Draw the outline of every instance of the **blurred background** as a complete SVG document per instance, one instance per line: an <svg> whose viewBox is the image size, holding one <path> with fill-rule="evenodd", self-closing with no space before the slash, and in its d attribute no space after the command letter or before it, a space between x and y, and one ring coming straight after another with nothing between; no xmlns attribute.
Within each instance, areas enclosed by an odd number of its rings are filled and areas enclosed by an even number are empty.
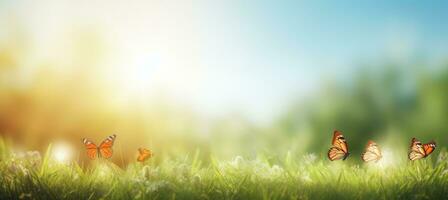
<svg viewBox="0 0 448 200"><path fill-rule="evenodd" d="M314 1L61 1L1 0L0 5L0 135L12 141L19 150L44 150L51 143L71 150L73 159L85 160L84 148L80 138L87 137L99 143L110 134L117 134L114 160L134 161L137 147L147 147L154 151L157 159L192 154L199 149L205 161L212 155L218 158L228 159L238 155L253 157L259 154L282 155L289 151L297 155L312 153L324 157L329 147L333 130L338 129L345 134L354 157L358 156L368 140L373 139L382 147L401 152L404 158L411 138L416 137L424 142L434 139L440 148L447 145L448 113L448 3L441 1L377 1L373 2L341 1L334 3Z"/></svg>

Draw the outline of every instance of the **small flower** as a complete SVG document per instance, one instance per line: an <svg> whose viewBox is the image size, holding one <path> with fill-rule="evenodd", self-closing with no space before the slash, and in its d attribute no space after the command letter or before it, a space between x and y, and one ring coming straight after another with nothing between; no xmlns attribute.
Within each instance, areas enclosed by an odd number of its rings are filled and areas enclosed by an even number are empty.
<svg viewBox="0 0 448 200"><path fill-rule="evenodd" d="M177 176L177 179L182 182L187 180L189 176L190 168L188 165L181 163L183 164L181 164L174 168L174 172Z"/></svg>
<svg viewBox="0 0 448 200"><path fill-rule="evenodd" d="M162 190L169 189L170 189L171 185L168 181L157 181L155 182L150 182L149 185L146 190L147 193L154 193Z"/></svg>
<svg viewBox="0 0 448 200"><path fill-rule="evenodd" d="M437 163L440 163L448 161L448 153L445 151L441 151L443 152L440 152L437 159Z"/></svg>
<svg viewBox="0 0 448 200"><path fill-rule="evenodd" d="M278 166L279 165L274 165L270 170L270 174L274 176L278 176L282 174L284 170L282 170L284 169Z"/></svg>
<svg viewBox="0 0 448 200"><path fill-rule="evenodd" d="M308 154L303 157L303 159L305 163L305 164L309 165L314 163L316 159L317 158L315 154L311 153L312 154Z"/></svg>
<svg viewBox="0 0 448 200"><path fill-rule="evenodd" d="M299 178L304 182L312 182L312 180L309 175L310 174L306 173L304 174Z"/></svg>
<svg viewBox="0 0 448 200"><path fill-rule="evenodd" d="M241 166L240 165L244 162L244 160L242 156L237 156L230 162L230 166L231 164L232 166L237 168Z"/></svg>
<svg viewBox="0 0 448 200"><path fill-rule="evenodd" d="M197 184L200 183L202 178L201 177L199 174L195 174L193 177L193 180L192 181Z"/></svg>

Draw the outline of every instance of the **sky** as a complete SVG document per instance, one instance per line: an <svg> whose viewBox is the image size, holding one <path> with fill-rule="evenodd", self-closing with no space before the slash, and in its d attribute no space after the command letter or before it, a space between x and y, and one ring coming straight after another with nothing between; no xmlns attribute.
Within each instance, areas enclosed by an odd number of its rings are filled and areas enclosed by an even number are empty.
<svg viewBox="0 0 448 200"><path fill-rule="evenodd" d="M369 2L351 1L206 1L59 1L54 0L34 1L28 0L4 1L0 2L0 13L3 28L0 32L7 32L7 25L11 15L15 16L31 36L35 49L34 61L52 59L67 65L67 46L71 45L70 32L76 29L92 30L100 33L102 39L106 42L113 53L102 63L110 68L101 74L118 88L114 98L122 100L145 98L147 94L162 94L182 104L186 104L207 115L217 116L231 112L241 112L256 120L270 119L284 109L294 100L312 96L326 80L351 78L356 75L357 62L380 62L385 59L404 61L412 59L416 54L423 54L430 60L445 60L448 52L448 28L446 24L448 5L447 1L373 1Z"/></svg>

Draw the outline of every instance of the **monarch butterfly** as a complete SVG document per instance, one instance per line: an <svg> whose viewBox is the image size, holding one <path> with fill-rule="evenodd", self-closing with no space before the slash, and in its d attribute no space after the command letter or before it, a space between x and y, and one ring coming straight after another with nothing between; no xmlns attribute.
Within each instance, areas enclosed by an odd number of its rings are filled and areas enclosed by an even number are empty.
<svg viewBox="0 0 448 200"><path fill-rule="evenodd" d="M109 136L98 146L96 145L91 141L85 138L83 138L83 142L86 148L87 152L87 156L92 160L96 158L96 156L106 158L110 158L113 154L112 146L113 146L116 137L115 133L114 135Z"/></svg>
<svg viewBox="0 0 448 200"><path fill-rule="evenodd" d="M411 161L416 160L427 157L429 155L434 151L436 147L436 143L433 141L430 142L426 144L422 144L420 141L415 138L412 138L411 142L410 151L408 157Z"/></svg>
<svg viewBox="0 0 448 200"><path fill-rule="evenodd" d="M335 130L333 136L332 143L332 147L329 149L328 154L328 158L332 161L340 159L344 160L348 157L350 153L348 151L348 146L344 137L340 131Z"/></svg>
<svg viewBox="0 0 448 200"><path fill-rule="evenodd" d="M373 141L369 140L366 146L364 153L361 154L361 157L364 162L369 162L373 161L377 162L382 158L382 154L380 149L378 145Z"/></svg>
<svg viewBox="0 0 448 200"><path fill-rule="evenodd" d="M138 150L139 154L137 158L137 161L142 162L143 162L150 158L154 155L152 151L148 149L144 148L139 148Z"/></svg>

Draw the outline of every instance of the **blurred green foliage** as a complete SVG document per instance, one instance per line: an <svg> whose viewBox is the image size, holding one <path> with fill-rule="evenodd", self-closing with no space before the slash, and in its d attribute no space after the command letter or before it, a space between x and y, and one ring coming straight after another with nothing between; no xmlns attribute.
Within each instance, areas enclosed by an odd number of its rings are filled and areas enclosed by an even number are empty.
<svg viewBox="0 0 448 200"><path fill-rule="evenodd" d="M423 67L410 66L406 68L399 65L388 65L386 66L377 66L372 70L368 68L357 74L350 80L345 83L336 83L330 84L316 97L308 103L295 105L282 119L279 126L284 128L282 132L289 133L300 132L300 127L304 125L308 126L314 136L311 146L316 147L312 150L322 149L322 141L328 143L333 129L338 129L344 132L352 149L356 152L360 152L366 142L370 139L382 141L389 137L393 138L391 142L394 146L399 143L398 147L408 144L411 138L415 137L425 141L433 139L441 146L445 146L448 137L445 133L447 129L448 111L448 96L447 92L448 82L448 71L446 65L433 70L429 70Z"/></svg>

